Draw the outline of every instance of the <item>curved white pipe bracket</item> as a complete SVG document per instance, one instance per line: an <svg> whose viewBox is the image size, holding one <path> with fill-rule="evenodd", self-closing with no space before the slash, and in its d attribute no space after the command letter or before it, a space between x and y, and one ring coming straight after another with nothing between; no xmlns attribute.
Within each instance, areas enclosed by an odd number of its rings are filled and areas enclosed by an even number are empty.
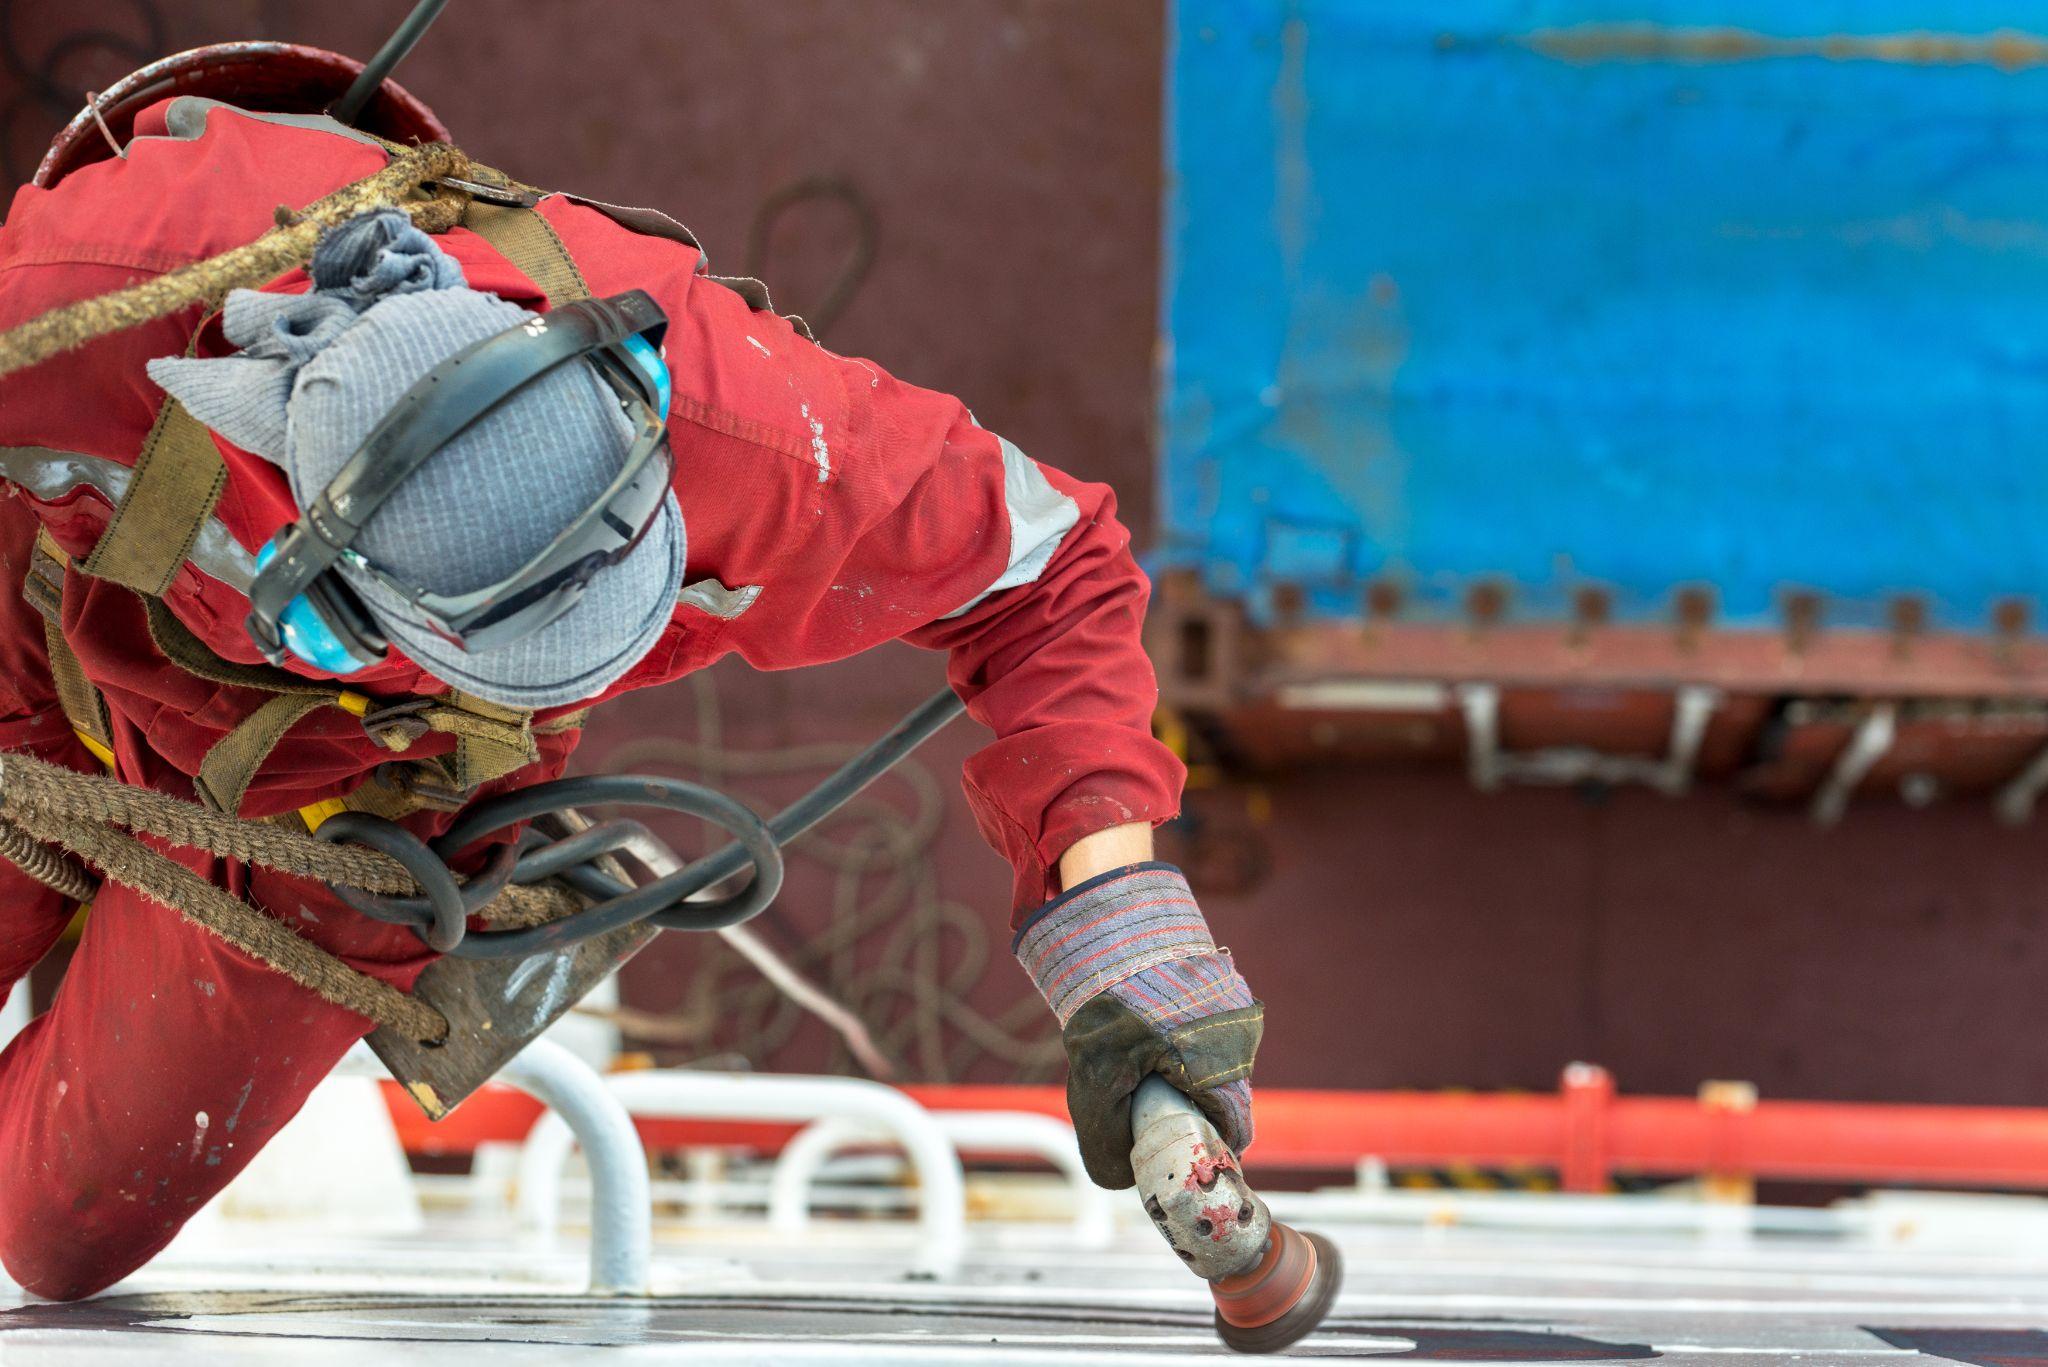
<svg viewBox="0 0 2048 1367"><path fill-rule="evenodd" d="M905 1150L918 1179L922 1238L913 1261L913 1275L945 1279L957 1274L965 1252L965 1182L958 1156L933 1115L894 1087L851 1078L723 1074L682 1070L652 1070L607 1076L604 1085L632 1116L650 1118L756 1121L805 1124L825 1120L841 1121L865 1134L881 1133ZM527 1227L552 1231L558 1218L562 1168L574 1143L566 1125L550 1114L529 1134L520 1162L519 1213Z"/></svg>

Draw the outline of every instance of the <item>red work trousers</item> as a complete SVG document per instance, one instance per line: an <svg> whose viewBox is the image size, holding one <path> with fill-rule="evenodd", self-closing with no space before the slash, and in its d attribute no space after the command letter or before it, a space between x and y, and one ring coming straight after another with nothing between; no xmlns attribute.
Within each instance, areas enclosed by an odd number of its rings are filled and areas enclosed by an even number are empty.
<svg viewBox="0 0 2048 1367"><path fill-rule="evenodd" d="M100 891L55 1002L0 1054L0 1262L27 1291L57 1300L87 1296L133 1271L162 1249L187 1219L225 1186L293 1114L370 1022L326 1002L164 907L111 885ZM242 895L355 967L406 989L433 957L410 932L353 914L320 885L215 861L187 850L165 850L201 874ZM53 897L31 897L33 910L0 907L0 997L58 940L70 915Z"/></svg>

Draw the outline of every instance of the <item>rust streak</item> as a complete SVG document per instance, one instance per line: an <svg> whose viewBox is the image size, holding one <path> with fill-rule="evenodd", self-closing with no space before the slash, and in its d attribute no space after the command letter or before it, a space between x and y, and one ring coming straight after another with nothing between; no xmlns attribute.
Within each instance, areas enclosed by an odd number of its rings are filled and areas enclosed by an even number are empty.
<svg viewBox="0 0 2048 1367"><path fill-rule="evenodd" d="M1868 61L1927 66L1988 65L2008 72L2048 64L2048 38L2007 28L1980 35L1915 30L1890 34L1832 34L1809 36L1775 36L1733 27L1675 27L1646 23L1616 23L1540 29L1512 40L1552 59L1573 63L1666 61L1680 63L1718 63L1813 56L1832 61Z"/></svg>

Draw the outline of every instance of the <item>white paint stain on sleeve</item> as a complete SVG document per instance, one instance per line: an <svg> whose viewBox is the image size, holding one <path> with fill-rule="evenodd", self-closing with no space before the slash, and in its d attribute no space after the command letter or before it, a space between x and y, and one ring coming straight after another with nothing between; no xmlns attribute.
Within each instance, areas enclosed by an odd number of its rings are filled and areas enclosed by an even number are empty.
<svg viewBox="0 0 2048 1367"><path fill-rule="evenodd" d="M190 1157L197 1160L205 1143L205 1139L210 1123L210 1116L203 1110L195 1113L195 1129L190 1150Z"/></svg>
<svg viewBox="0 0 2048 1367"><path fill-rule="evenodd" d="M749 335L746 340L765 357L772 357L772 353L768 347L756 338Z"/></svg>
<svg viewBox="0 0 2048 1367"><path fill-rule="evenodd" d="M819 469L818 482L826 482L830 473L830 452L824 433L825 429L821 421L812 416L807 402L801 402L799 408L809 427L811 438L811 452Z"/></svg>

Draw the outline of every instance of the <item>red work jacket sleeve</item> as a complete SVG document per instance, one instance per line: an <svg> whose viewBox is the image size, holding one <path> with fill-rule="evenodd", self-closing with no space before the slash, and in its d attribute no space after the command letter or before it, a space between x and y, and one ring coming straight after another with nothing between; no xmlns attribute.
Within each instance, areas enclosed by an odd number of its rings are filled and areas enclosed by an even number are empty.
<svg viewBox="0 0 2048 1367"><path fill-rule="evenodd" d="M1003 487L1018 499L1016 461L1023 461L1043 483L1021 495L1041 505L1021 517L1015 503L1006 510L1010 551L1002 577L959 612L906 634L913 644L947 651L949 682L998 738L968 761L963 779L982 833L1017 869L1012 910L1027 913L1058 892L1057 859L1071 844L1093 832L1139 820L1155 826L1175 814L1185 773L1180 761L1151 735L1151 720L1158 698L1155 676L1140 639L1150 585L1130 552L1128 532L1115 517L1115 495L1107 485L1084 482L1034 462L1004 441L995 460L976 458L977 478L993 503L994 463L1011 465ZM892 520L865 551L887 555L905 525ZM1060 503L1072 504L1072 526L1060 529ZM1031 512L1052 513L1034 522Z"/></svg>
<svg viewBox="0 0 2048 1367"><path fill-rule="evenodd" d="M1133 557L1110 489L1038 464L1012 443L981 427L956 398L901 382L868 361L839 357L793 335L786 325L701 282L691 292L687 321L669 337L670 356L690 355L716 407L681 397L672 417L693 577L709 570L727 586L759 584L760 596L730 630L726 642L759 668L795 667L840 658L893 639L948 653L950 683L996 739L966 764L965 789L984 837L1015 867L1014 907L1026 912L1056 893L1059 856L1080 837L1120 824L1165 821L1176 812L1185 769L1150 733L1157 681L1140 642L1149 584ZM705 433L692 425L717 432L719 492L691 477ZM728 442L743 433L753 453L733 460Z"/></svg>

